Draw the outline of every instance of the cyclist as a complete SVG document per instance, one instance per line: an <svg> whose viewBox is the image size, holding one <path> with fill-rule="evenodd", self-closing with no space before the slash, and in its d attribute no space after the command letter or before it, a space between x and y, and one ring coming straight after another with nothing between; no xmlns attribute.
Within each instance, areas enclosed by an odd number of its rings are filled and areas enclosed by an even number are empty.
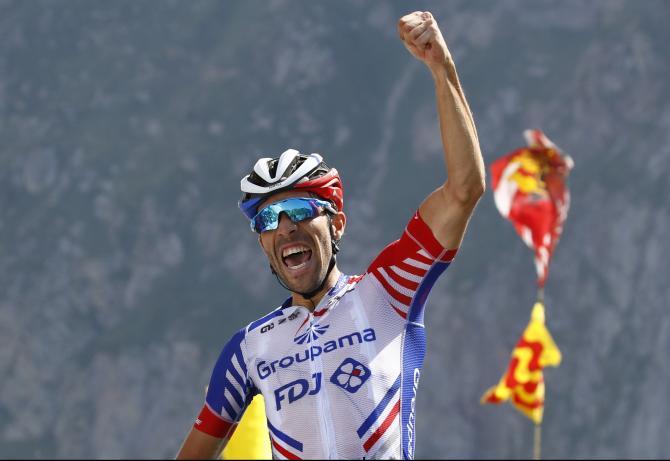
<svg viewBox="0 0 670 461"><path fill-rule="evenodd" d="M342 275L335 262L339 242L346 225L341 181L337 170L330 168L319 154L303 155L291 148L275 159L262 158L241 182L243 196L240 203L278 280L292 294L283 304L269 314L239 330L224 347L212 373L205 404L178 454L179 458L214 458L230 437L250 400L258 393L264 395L267 423L274 458L286 459L317 458L413 458L415 442L415 398L425 351L423 312L428 293L439 275L448 267L460 245L471 215L484 190L484 168L474 123L457 76L455 66L435 19L429 12L416 12L403 16L398 23L399 36L409 51L428 66L434 79L439 120L448 179L422 202L399 239L382 250L362 276Z"/></svg>

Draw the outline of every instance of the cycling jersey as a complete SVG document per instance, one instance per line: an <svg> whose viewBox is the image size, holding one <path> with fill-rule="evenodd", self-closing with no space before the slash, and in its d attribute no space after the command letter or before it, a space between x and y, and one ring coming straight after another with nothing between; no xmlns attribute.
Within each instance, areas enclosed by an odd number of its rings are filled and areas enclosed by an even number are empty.
<svg viewBox="0 0 670 461"><path fill-rule="evenodd" d="M438 276L448 267L456 252L442 248L417 212L410 221L400 239L387 246L377 257L362 276L342 276L312 312L301 306L291 306L291 297L280 307L237 332L224 348L214 368L204 406L195 424L198 430L217 437L230 437L246 406L257 393L263 393L273 457L281 459L319 458L324 459L383 459L413 458L416 437L415 422L415 398L425 351L424 308L428 294Z"/></svg>

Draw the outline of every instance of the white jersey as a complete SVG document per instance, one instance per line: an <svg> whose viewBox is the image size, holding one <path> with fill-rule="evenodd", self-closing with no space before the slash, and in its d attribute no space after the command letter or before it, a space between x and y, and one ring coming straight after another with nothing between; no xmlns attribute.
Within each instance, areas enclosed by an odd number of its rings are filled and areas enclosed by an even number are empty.
<svg viewBox="0 0 670 461"><path fill-rule="evenodd" d="M196 429L217 437L230 437L248 404L256 393L264 395L266 415L274 459L413 459L416 438L415 402L420 373L425 353L424 308L428 294L438 276L448 267L456 252L442 248L417 212L407 226L401 238L385 248L362 276L342 276L312 312L302 306L292 306L289 300L271 313L241 330L225 346L214 368L204 407L195 424Z"/></svg>

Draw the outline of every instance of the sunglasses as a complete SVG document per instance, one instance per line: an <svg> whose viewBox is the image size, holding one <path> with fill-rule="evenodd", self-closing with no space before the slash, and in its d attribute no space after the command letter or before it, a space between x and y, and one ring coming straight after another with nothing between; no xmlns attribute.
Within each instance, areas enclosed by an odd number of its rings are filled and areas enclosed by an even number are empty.
<svg viewBox="0 0 670 461"><path fill-rule="evenodd" d="M285 213L294 223L313 218L319 215L322 209L334 214L337 212L330 202L312 198L290 198L272 204L264 208L251 219L250 226L253 231L259 233L277 229L281 213Z"/></svg>

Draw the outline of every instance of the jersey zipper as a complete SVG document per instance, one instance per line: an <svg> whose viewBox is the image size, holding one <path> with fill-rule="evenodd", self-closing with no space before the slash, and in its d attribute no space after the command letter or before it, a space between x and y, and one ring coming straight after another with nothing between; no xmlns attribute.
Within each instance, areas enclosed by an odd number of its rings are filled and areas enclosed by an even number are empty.
<svg viewBox="0 0 670 461"><path fill-rule="evenodd" d="M327 390L326 386L327 378L324 374L323 365L321 355L316 360L310 361L310 371L313 377L320 373L321 379L321 391L315 396L319 413L320 431L323 437L322 444L322 448L327 452L323 454L329 459L337 459L338 456L334 434L334 429L332 421L328 416L330 414L330 403L327 394ZM311 310L308 314L308 320L310 331L315 323L315 318ZM312 344L321 347L321 341L318 337L313 340Z"/></svg>

